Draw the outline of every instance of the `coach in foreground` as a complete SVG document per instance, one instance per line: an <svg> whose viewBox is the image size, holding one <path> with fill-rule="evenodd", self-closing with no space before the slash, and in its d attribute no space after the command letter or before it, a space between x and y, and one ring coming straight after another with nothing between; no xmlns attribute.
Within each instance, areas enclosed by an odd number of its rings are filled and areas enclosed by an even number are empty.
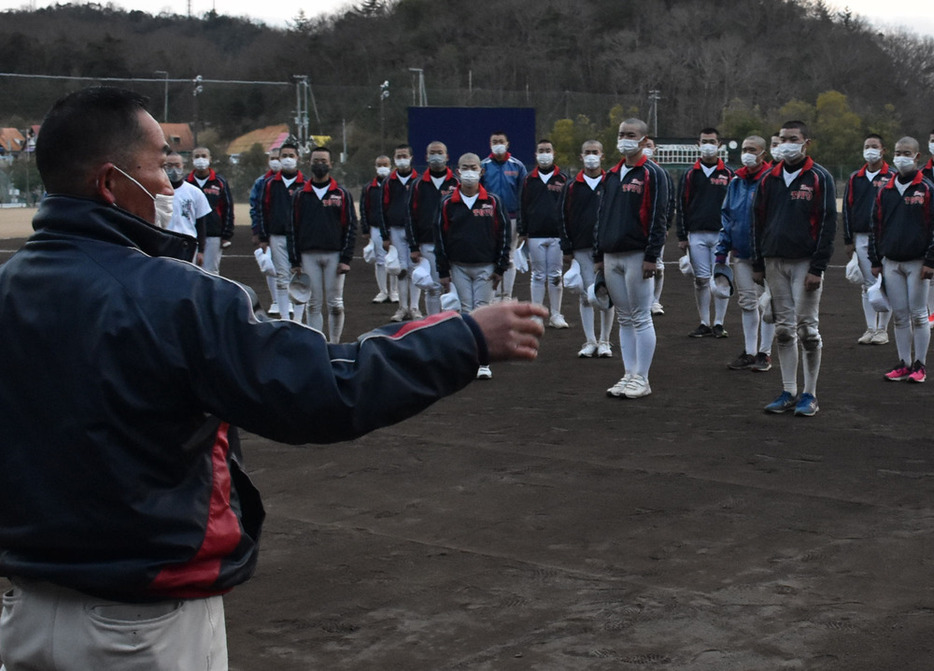
<svg viewBox="0 0 934 671"><path fill-rule="evenodd" d="M263 509L258 494L243 471L235 425L280 442L301 443L347 440L408 417L473 381L478 366L494 360L535 358L545 310L528 304L504 303L463 316L451 312L370 332L351 345L329 346L322 333L290 321L257 321L242 287L190 264L197 241L153 225L172 192L164 167L168 148L158 123L143 109L146 99L123 89L93 88L74 93L56 103L45 120L36 149L37 163L48 193L34 220L35 235L0 271L0 416L0 574L13 580L13 593L4 598L0 650L6 670L45 668L84 670L228 669L222 595L250 577L256 564Z"/></svg>

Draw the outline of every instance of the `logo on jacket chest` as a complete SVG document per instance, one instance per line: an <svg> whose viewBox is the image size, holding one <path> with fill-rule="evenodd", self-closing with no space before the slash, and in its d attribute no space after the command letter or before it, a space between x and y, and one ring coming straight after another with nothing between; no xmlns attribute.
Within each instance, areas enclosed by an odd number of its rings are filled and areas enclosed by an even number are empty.
<svg viewBox="0 0 934 671"><path fill-rule="evenodd" d="M322 201L322 205L325 207L341 207L343 202L342 196L339 194L334 194L332 195L327 195Z"/></svg>
<svg viewBox="0 0 934 671"><path fill-rule="evenodd" d="M798 200L811 201L814 196L814 188L808 185L800 185L798 189L790 192L791 200Z"/></svg>
<svg viewBox="0 0 934 671"><path fill-rule="evenodd" d="M555 183L552 179L547 185L547 191L555 193L560 193L563 189L564 184Z"/></svg>
<svg viewBox="0 0 934 671"><path fill-rule="evenodd" d="M642 194L644 189L644 181L639 179L634 179L629 182L622 184L621 188L624 193Z"/></svg>
<svg viewBox="0 0 934 671"><path fill-rule="evenodd" d="M709 181L711 185L723 187L727 187L729 183L729 177L723 175L721 176L717 176L711 177Z"/></svg>
<svg viewBox="0 0 934 671"><path fill-rule="evenodd" d="M493 204L489 203L484 203L479 207L471 209L474 216L486 216L490 217L494 216L495 210Z"/></svg>
<svg viewBox="0 0 934 671"><path fill-rule="evenodd" d="M903 199L904 204L909 206L914 205L923 205L925 201L924 193L916 193L912 195L905 195Z"/></svg>
<svg viewBox="0 0 934 671"><path fill-rule="evenodd" d="M202 190L205 195L215 196L219 196L221 193L221 189L217 186L210 186L206 185Z"/></svg>

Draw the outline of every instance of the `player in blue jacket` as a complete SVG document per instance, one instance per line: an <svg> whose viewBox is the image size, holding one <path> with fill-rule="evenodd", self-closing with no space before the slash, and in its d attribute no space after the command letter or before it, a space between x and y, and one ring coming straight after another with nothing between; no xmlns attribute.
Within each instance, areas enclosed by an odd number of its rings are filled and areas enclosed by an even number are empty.
<svg viewBox="0 0 934 671"><path fill-rule="evenodd" d="M520 215L520 207L522 186L527 175L527 168L509 152L509 139L504 131L495 131L490 138L491 154L481 162L482 175L481 184L489 192L499 197L510 220L510 231L508 237L510 244L510 264L501 283L498 298L507 300L512 298L516 274L516 270L511 260L518 244L517 220Z"/></svg>

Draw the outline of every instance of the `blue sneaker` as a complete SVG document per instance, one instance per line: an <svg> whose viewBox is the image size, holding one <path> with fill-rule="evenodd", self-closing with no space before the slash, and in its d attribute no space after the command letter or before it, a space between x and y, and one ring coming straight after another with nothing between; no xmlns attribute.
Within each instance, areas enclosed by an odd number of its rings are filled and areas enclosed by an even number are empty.
<svg viewBox="0 0 934 671"><path fill-rule="evenodd" d="M807 393L803 393L794 409L794 415L810 417L815 415L819 409L816 397L814 395Z"/></svg>
<svg viewBox="0 0 934 671"><path fill-rule="evenodd" d="M787 391L783 391L781 395L772 402L765 406L764 410L771 413L780 414L796 408L798 402L797 398Z"/></svg>

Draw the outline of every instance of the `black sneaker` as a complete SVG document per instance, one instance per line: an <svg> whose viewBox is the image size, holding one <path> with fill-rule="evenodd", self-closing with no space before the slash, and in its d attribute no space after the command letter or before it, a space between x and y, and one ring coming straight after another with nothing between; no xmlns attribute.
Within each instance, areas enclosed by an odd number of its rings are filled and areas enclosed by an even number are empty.
<svg viewBox="0 0 934 671"><path fill-rule="evenodd" d="M715 338L724 338L728 337L728 333L725 329L722 324L715 324L712 328L712 333Z"/></svg>
<svg viewBox="0 0 934 671"><path fill-rule="evenodd" d="M730 370L744 370L752 368L756 361L756 356L748 354L744 351L733 361L727 365Z"/></svg>
<svg viewBox="0 0 934 671"><path fill-rule="evenodd" d="M708 337L713 336L713 332L710 327L704 324L700 324L698 327L688 334L688 337L697 338Z"/></svg>
<svg viewBox="0 0 934 671"><path fill-rule="evenodd" d="M772 366L770 355L763 352L756 353L754 364L750 368L751 371L756 372L766 372L770 370Z"/></svg>

